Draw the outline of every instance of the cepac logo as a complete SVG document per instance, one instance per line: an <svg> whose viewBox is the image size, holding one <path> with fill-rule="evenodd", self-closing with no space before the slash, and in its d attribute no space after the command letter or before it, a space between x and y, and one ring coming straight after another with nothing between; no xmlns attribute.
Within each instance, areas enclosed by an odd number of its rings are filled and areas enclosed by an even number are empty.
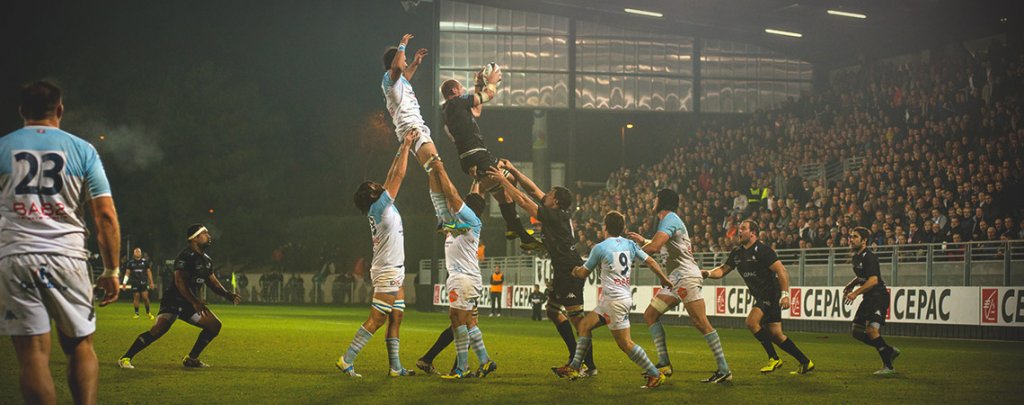
<svg viewBox="0 0 1024 405"><path fill-rule="evenodd" d="M716 287L716 314L722 314L726 312L726 289L723 287Z"/></svg>
<svg viewBox="0 0 1024 405"><path fill-rule="evenodd" d="M790 307L789 309L791 317L800 317L802 310L802 290L799 288L790 288Z"/></svg>
<svg viewBox="0 0 1024 405"><path fill-rule="evenodd" d="M889 306L887 306L885 319L890 321L891 317L891 313L892 305L891 301ZM888 292L890 296L890 301L892 296L891 293L892 289L888 287L887 288L887 292Z"/></svg>
<svg viewBox="0 0 1024 405"><path fill-rule="evenodd" d="M998 289L990 288L982 288L982 323L998 323Z"/></svg>

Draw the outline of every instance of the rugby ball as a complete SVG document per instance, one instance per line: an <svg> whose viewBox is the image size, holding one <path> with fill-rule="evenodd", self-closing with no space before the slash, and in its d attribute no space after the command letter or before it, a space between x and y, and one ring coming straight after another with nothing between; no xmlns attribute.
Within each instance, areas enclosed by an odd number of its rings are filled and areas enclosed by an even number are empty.
<svg viewBox="0 0 1024 405"><path fill-rule="evenodd" d="M494 62L490 62L485 65L483 69L483 74L484 78L488 77L489 76L494 72L496 71L500 71L500 67Z"/></svg>

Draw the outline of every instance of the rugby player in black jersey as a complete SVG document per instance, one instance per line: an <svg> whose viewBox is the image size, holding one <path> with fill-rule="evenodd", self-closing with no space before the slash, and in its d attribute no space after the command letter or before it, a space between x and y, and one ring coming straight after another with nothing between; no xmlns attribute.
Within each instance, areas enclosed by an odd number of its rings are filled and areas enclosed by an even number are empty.
<svg viewBox="0 0 1024 405"><path fill-rule="evenodd" d="M133 251L133 257L126 262L126 272L123 285L130 285L133 293L134 319L139 318L139 302L141 297L144 303L147 315L150 320L155 319L150 310L150 301L148 291L154 285L152 275L150 262L148 258L143 257L141 248L136 247Z"/></svg>
<svg viewBox="0 0 1024 405"><path fill-rule="evenodd" d="M782 366L782 362L772 344L773 342L796 359L800 364L797 370L790 374L804 374L814 369L814 364L797 347L793 341L783 334L781 320L781 311L789 308L789 284L788 273L773 249L758 239L759 226L755 221L746 220L741 223L737 235L740 244L730 254L726 263L710 271L702 270L703 277L718 279L723 277L734 269L738 269L748 288L749 293L755 298L755 303L746 319L747 327L761 343L769 358L768 364L761 369L761 373L770 373Z"/></svg>
<svg viewBox="0 0 1024 405"><path fill-rule="evenodd" d="M880 327L885 324L886 315L890 304L890 295L881 277L878 257L868 248L869 232L866 228L856 227L849 237L850 247L853 253L852 260L853 270L856 276L844 287L844 295L847 304L851 304L859 294L863 298L854 318L851 332L854 338L876 349L883 363L883 368L875 372L876 375L888 375L896 373L892 363L900 354L900 350L887 344L880 334Z"/></svg>
<svg viewBox="0 0 1024 405"><path fill-rule="evenodd" d="M514 187L500 168L492 167L487 171L491 178L499 181L510 199L542 223L545 234L544 246L550 258L553 271L553 293L549 295L546 307L548 318L554 323L568 350L568 363L575 354L576 344L573 328L577 328L584 314L583 305L583 289L585 280L572 276L573 269L584 263L575 247L577 241L572 222L572 215L574 204L574 196L566 187L555 186L547 193L542 192L534 182L506 161L505 169L513 176L526 193ZM592 350L589 350L583 362L588 367L580 372L581 376L594 376L598 372L593 360ZM538 205L534 200L541 201Z"/></svg>
<svg viewBox="0 0 1024 405"><path fill-rule="evenodd" d="M140 334L125 354L118 360L117 365L123 369L135 368L131 362L135 355L158 339L169 330L175 320L179 319L202 330L190 353L182 359L183 366L187 368L206 368L207 364L199 360L200 354L211 341L219 334L222 324L215 314L206 306L206 302L201 298L200 289L208 282L213 292L236 304L241 303L241 296L225 289L219 281L213 269L212 259L204 252L213 240L208 231L202 224L192 224L186 231L188 246L181 251L174 262L174 283L165 289L156 321L150 330Z"/></svg>
<svg viewBox="0 0 1024 405"><path fill-rule="evenodd" d="M486 77L482 71L477 73L477 81L474 92L470 92L457 80L452 79L444 82L440 89L445 101L442 107L444 128L455 145L460 158L461 169L480 183L480 189L492 195L498 203L502 216L506 223L508 237L520 239L522 249L527 251L540 249L543 245L526 230L516 212L516 204L501 191L501 184L488 177L487 170L492 167L507 170L507 161L498 159L491 154L484 144L483 136L476 120L480 115L483 105L495 97L497 90L496 86L502 79L501 69L494 68ZM431 192L431 198L443 201L443 194ZM506 173L504 177L511 177L511 173Z"/></svg>

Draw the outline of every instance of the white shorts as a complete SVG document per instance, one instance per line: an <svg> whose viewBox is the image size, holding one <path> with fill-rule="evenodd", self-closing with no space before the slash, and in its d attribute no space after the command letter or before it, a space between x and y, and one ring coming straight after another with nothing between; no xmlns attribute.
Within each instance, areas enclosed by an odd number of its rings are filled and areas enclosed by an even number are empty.
<svg viewBox="0 0 1024 405"><path fill-rule="evenodd" d="M600 316L608 326L610 330L620 330L630 328L629 312L632 306L632 300L601 300L594 309L593 312Z"/></svg>
<svg viewBox="0 0 1024 405"><path fill-rule="evenodd" d="M419 130L419 136L413 145L411 151L414 155L418 151L421 146L428 143L433 143L431 136L430 129L425 125L406 129L405 128L396 131L396 136L400 144L404 142L404 138L406 133L411 130Z"/></svg>
<svg viewBox="0 0 1024 405"><path fill-rule="evenodd" d="M681 272L673 272L669 275L669 279L672 283L671 288L661 288L657 295L664 295L675 299L684 304L703 299L702 293L703 281L702 277L686 277L682 276Z"/></svg>
<svg viewBox="0 0 1024 405"><path fill-rule="evenodd" d="M397 292L403 286L405 275L404 268L393 268L389 269L375 270L371 269L370 274L373 287L374 293L388 293Z"/></svg>
<svg viewBox="0 0 1024 405"><path fill-rule="evenodd" d="M451 308L459 310L472 311L478 304L478 300L482 295L483 287L481 278L463 274L455 273L451 273L446 281L446 289L448 296L449 303Z"/></svg>
<svg viewBox="0 0 1024 405"><path fill-rule="evenodd" d="M0 328L0 335L21 336L45 334L51 331L51 317L55 322L59 331L66 336L76 338L91 335L96 330L95 313L92 301L92 285L86 260L51 254L20 254L0 258Z"/></svg>

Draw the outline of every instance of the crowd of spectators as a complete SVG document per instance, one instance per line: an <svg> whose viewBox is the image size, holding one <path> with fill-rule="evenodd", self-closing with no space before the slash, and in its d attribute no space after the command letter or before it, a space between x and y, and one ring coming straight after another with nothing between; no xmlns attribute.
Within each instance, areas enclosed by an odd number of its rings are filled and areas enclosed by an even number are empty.
<svg viewBox="0 0 1024 405"><path fill-rule="evenodd" d="M580 248L585 254L596 242L603 214L615 208L626 215L629 227L649 237L657 230L652 201L658 188L679 190L682 198L679 211L692 239L694 251L726 251L732 248L739 221L752 217L761 224L761 238L778 249L844 246L853 227L862 226L870 229L872 245L886 245L1023 239L1024 135L1024 52L994 42L987 52L937 57L926 63L878 64L834 75L829 86L767 111L758 111L739 125L707 124L682 140L661 162L612 172L604 189L580 198L576 219ZM860 169L844 171L830 180L801 178L801 166L839 164L847 160Z"/></svg>

